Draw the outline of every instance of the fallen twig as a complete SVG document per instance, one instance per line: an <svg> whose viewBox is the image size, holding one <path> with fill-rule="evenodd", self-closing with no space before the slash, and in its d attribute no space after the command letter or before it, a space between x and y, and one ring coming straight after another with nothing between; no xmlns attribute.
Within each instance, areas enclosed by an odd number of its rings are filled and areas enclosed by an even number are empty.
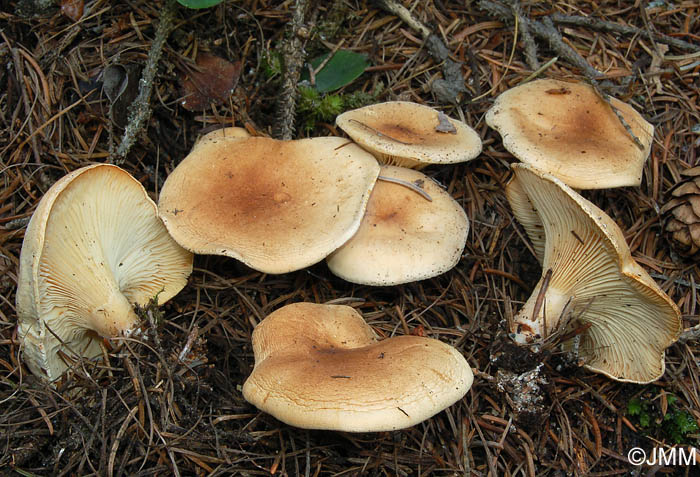
<svg viewBox="0 0 700 477"><path fill-rule="evenodd" d="M176 0L167 0L160 16L160 20L155 32L155 36L139 83L139 94L129 108L128 124L125 129L121 142L111 158L111 162L118 164L122 163L151 114L150 99L158 63L162 54L163 45L173 28L177 4Z"/></svg>
<svg viewBox="0 0 700 477"><path fill-rule="evenodd" d="M524 17L520 3L520 0L511 0L511 7L515 16L517 16L520 26L520 30L525 48L524 52L527 64L534 71L536 71L540 68L540 64L537 58L537 47L530 31L528 22L523 21Z"/></svg>
<svg viewBox="0 0 700 477"><path fill-rule="evenodd" d="M421 187L417 184L406 181L396 178L385 176L380 175L376 179L383 181L397 184L407 188L417 193L430 202L432 202L431 196Z"/></svg>
<svg viewBox="0 0 700 477"><path fill-rule="evenodd" d="M700 52L700 46L662 34L654 33L635 27L607 21L594 18L568 15L564 15L559 13L554 13L550 18L554 23L561 24L587 27L599 31L636 35L675 47L684 51L696 52Z"/></svg>
<svg viewBox="0 0 700 477"><path fill-rule="evenodd" d="M289 140L293 138L295 125L297 89L300 76L305 57L302 39L305 35L303 27L308 0L296 0L293 9L292 21L290 27L289 37L284 46L284 60L285 70L279 98L277 104L277 110L278 124L274 136L280 139Z"/></svg>
<svg viewBox="0 0 700 477"><path fill-rule="evenodd" d="M561 36L554 26L549 18L546 16L542 22L530 19L526 17L521 17L519 22L521 26L525 25L529 32L533 33L537 36L547 40L552 48L560 55L558 56L565 58L575 66L583 71L588 78L596 78L602 75L572 48L564 42ZM478 7L507 22L513 22L515 18L513 11L502 4L488 0L479 0Z"/></svg>
<svg viewBox="0 0 700 477"><path fill-rule="evenodd" d="M689 341L697 340L700 336L700 325L697 325L690 328L684 330L680 335L677 341L678 343L683 344L687 343Z"/></svg>
<svg viewBox="0 0 700 477"><path fill-rule="evenodd" d="M461 64L449 58L449 51L441 39L426 26L418 20L414 18L410 11L394 0L376 0L377 5L388 12L397 16L411 28L420 34L429 53L436 62L442 62L442 67L443 79L434 80L431 86L433 91L439 99L448 102L456 103L459 94L466 91L462 75Z"/></svg>

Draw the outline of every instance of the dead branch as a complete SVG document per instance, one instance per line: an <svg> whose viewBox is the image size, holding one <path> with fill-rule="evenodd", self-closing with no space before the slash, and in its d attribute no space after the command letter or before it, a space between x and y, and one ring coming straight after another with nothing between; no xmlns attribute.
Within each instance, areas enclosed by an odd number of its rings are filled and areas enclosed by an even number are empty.
<svg viewBox="0 0 700 477"><path fill-rule="evenodd" d="M618 33L638 36L666 44L684 51L695 52L700 51L700 46L662 34L652 32L632 26L620 24L594 18L569 15L564 15L559 13L555 13L550 17L553 22L559 24L587 27L598 31Z"/></svg>
<svg viewBox="0 0 700 477"><path fill-rule="evenodd" d="M601 77L601 73L594 68L579 54L572 48L564 42L560 34L556 29L549 18L545 17L542 22L524 17L520 21L521 29L523 25L531 32L538 37L547 40L552 48L557 52L559 56L565 58L576 67L580 69L586 77L591 78ZM488 0L480 0L478 4L479 8L488 12L501 20L513 23L515 19L513 12L507 7L499 3Z"/></svg>
<svg viewBox="0 0 700 477"><path fill-rule="evenodd" d="M308 37L308 32L304 27L305 15L309 0L296 0L294 6L292 20L290 27L289 37L284 46L284 61L285 71L280 96L277 103L277 110L278 124L274 136L280 139L287 140L292 139L294 135L297 97L298 93L297 89L301 72L305 59L303 37Z"/></svg>
<svg viewBox="0 0 700 477"><path fill-rule="evenodd" d="M173 0L167 0L161 13L159 22L139 84L139 93L135 100L129 108L129 121L125 129L122 140L110 161L116 164L121 164L130 150L151 114L150 99L158 63L162 54L162 50L165 42L173 28L177 2Z"/></svg>

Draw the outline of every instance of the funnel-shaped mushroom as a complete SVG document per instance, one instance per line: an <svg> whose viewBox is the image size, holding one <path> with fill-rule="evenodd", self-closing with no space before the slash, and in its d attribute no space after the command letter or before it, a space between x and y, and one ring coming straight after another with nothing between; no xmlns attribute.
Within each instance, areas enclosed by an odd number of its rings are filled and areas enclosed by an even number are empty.
<svg viewBox="0 0 700 477"><path fill-rule="evenodd" d="M678 338L682 325L678 308L632 257L621 230L609 216L557 179L526 164L513 164L514 176L506 191L517 219L523 223L545 272L528 300L515 318L512 331L517 342L531 342L576 328L585 332L565 343L565 348L577 352L588 368L620 381L646 383L657 379L664 373L664 350Z"/></svg>
<svg viewBox="0 0 700 477"><path fill-rule="evenodd" d="M371 191L379 172L379 165L371 155L345 139L330 137L285 141L259 137L244 139L199 143L168 177L160 195L159 212L170 233L180 245L196 253L223 255L235 258L255 269L268 273L284 273L300 269L318 262L350 238L358 228Z"/></svg>
<svg viewBox="0 0 700 477"><path fill-rule="evenodd" d="M346 306L297 303L280 308L266 317L253 332L254 370L243 386L243 394L246 400L285 423L302 428L362 432L370 432L400 429L417 424L456 402L464 396L472 384L473 374L464 357L454 348L435 339L413 336L403 336L377 341L372 330L355 310Z"/></svg>
<svg viewBox="0 0 700 477"><path fill-rule="evenodd" d="M158 217L156 206L138 181L118 167L103 164L84 167L67 175L55 183L41 200L28 226L21 251L17 306L20 339L23 343L25 360L32 372L53 381L67 369L68 365L60 355L94 357L101 353L98 335L108 338L128 335L138 320L131 304L145 305L156 295L160 304L166 302L183 288L192 269L192 255L174 242Z"/></svg>
<svg viewBox="0 0 700 477"><path fill-rule="evenodd" d="M457 264L465 245L469 228L469 222L463 209L451 196L429 177L418 171L395 166L382 166L379 180L373 190L360 227L355 235L327 258L329 269L336 275L350 282L373 285L393 285L426 279L445 272Z"/></svg>
<svg viewBox="0 0 700 477"><path fill-rule="evenodd" d="M410 102L395 101L376 104L345 112L336 118L336 124L348 134L353 140L376 156L383 163L418 169L433 163L445 164L469 161L479 155L482 149L482 143L477 133L470 127L462 122L448 117L444 114L427 106Z"/></svg>
<svg viewBox="0 0 700 477"><path fill-rule="evenodd" d="M486 123L501 134L505 148L519 159L553 175L573 188L590 189L640 185L643 166L649 154L654 127L629 105L613 98L611 102L639 142L638 145L610 105L589 85L582 83L571 83L549 79L543 79L523 84L501 94L486 115Z"/></svg>

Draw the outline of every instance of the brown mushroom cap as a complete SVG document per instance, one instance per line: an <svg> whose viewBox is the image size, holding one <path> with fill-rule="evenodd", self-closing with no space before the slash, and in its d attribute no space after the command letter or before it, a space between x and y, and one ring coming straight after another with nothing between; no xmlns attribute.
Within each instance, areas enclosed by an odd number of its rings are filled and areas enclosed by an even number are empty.
<svg viewBox="0 0 700 477"><path fill-rule="evenodd" d="M269 273L283 273L303 268L321 260L352 236L358 228L371 190L379 172L379 165L371 155L343 138L331 137L284 141L258 137L230 141L210 141L196 146L169 176L161 192L159 203L159 212L169 231L178 243L195 253L224 255L235 258L258 270Z"/></svg>
<svg viewBox="0 0 700 477"><path fill-rule="evenodd" d="M98 164L79 169L65 176L54 184L41 200L28 225L21 252L17 304L19 335L24 347L24 358L32 372L50 380L56 380L69 366L59 357L59 352L74 357L78 355L90 358L100 355L101 351L95 333L108 338L129 334L138 320L130 304L145 305L157 295L159 304L166 302L183 288L192 269L193 256L175 243L157 216L156 206L138 181L116 166Z"/></svg>
<svg viewBox="0 0 700 477"><path fill-rule="evenodd" d="M622 232L612 219L601 210L554 177L526 164L512 164L515 176L507 188L516 218L523 223L535 246L535 250L545 272L526 303L516 316L512 328L515 340L522 343L540 340L576 329L585 329L584 333L566 342L565 349L575 351L588 368L620 381L646 383L658 379L664 372L664 350L678 338L682 327L678 308L631 255ZM529 204L516 204L524 195ZM539 311L534 312L543 288ZM545 284L548 269L552 272L546 288Z"/></svg>
<svg viewBox="0 0 700 477"><path fill-rule="evenodd" d="M253 332L254 370L243 386L243 394L246 400L285 423L302 428L362 432L370 432L400 429L417 424L456 402L464 396L472 384L473 374L464 357L454 348L435 339L413 336L400 336L378 342L372 330L355 310L346 306L298 303L279 308L263 320Z"/></svg>
<svg viewBox="0 0 700 477"><path fill-rule="evenodd" d="M430 107L412 102L395 101L376 104L345 112L336 118L336 124L348 134L353 140L372 153L382 162L415 169L424 167L431 163L447 164L468 161L478 156L482 149L481 141L477 133L465 123L451 118Z"/></svg>
<svg viewBox="0 0 700 477"><path fill-rule="evenodd" d="M384 180L378 181L372 192L360 227L355 235L327 258L329 269L336 275L350 282L371 285L395 285L429 278L445 272L457 264L465 245L469 229L469 222L463 209L451 196L429 177L419 171L395 166L383 166L379 175L388 179L398 179L421 189L430 196L429 200L406 186Z"/></svg>
<svg viewBox="0 0 700 477"><path fill-rule="evenodd" d="M619 112L643 146L640 150L611 107L595 91L591 86L583 83L571 83L550 79L543 79L520 85L501 94L486 115L486 123L501 134L505 148L519 159L553 175L574 188L589 189L625 186L638 186L641 182L643 165L649 155L654 129L643 117L630 106L612 97L610 102Z"/></svg>

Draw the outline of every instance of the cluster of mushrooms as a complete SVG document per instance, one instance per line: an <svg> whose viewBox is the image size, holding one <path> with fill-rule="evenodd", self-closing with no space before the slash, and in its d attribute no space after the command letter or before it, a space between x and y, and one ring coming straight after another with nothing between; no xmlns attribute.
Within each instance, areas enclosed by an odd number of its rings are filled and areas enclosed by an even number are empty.
<svg viewBox="0 0 700 477"><path fill-rule="evenodd" d="M102 354L100 338L128 337L139 325L131 305L145 305L154 297L162 304L183 289L192 270L193 253L230 256L264 273L287 273L325 260L332 273L354 283L386 286L424 279L444 273L459 262L470 227L462 206L420 169L429 163L452 163L474 159L481 151L481 140L470 127L426 106L405 102L389 102L346 112L336 122L353 140L331 137L284 141L251 136L241 128L227 128L204 135L166 180L156 206L139 182L117 166L98 164L79 169L59 180L45 195L31 219L22 248L17 307L24 359L31 371L53 383L70 367ZM589 86L541 79L502 93L486 116L487 123L501 133L506 148L526 164L516 164L506 194L516 217L527 232L544 272L532 295L511 324L512 337L518 343L537 344L557 337L591 369L619 380L642 383L657 379L664 372L664 350L677 338L682 324L677 307L631 257L623 235L614 221L572 189L638 185L654 129L629 106L612 100L625 124ZM360 314L348 306L297 303L275 310L253 332L254 370L242 388L245 399L286 423L306 428L363 431L400 429L419 423L464 397L473 382L472 370L458 350L437 340L413 335L379 340Z"/></svg>

